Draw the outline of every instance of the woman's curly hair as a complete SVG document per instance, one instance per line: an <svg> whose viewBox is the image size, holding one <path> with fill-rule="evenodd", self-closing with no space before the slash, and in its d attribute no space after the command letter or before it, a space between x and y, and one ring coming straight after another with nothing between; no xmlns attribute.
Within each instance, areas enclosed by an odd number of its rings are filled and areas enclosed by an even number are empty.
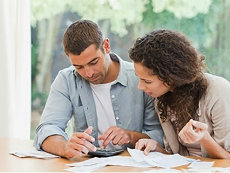
<svg viewBox="0 0 230 173"><path fill-rule="evenodd" d="M199 101L202 96L205 92L207 87L207 82L203 75L203 70L205 69L205 65L203 62L204 56L200 55L196 50L186 38L185 36L177 32L169 30L156 30L143 37L136 40L134 47L129 50L129 56L134 62L143 64L146 67L152 70L153 74L158 76L163 82L169 86L172 91L165 94L157 98L158 99L157 106L160 112L160 118L164 121L168 120L170 115L174 114L176 117L176 125L178 129L182 129L183 127L191 118L196 120L198 119L197 110L199 106Z"/></svg>

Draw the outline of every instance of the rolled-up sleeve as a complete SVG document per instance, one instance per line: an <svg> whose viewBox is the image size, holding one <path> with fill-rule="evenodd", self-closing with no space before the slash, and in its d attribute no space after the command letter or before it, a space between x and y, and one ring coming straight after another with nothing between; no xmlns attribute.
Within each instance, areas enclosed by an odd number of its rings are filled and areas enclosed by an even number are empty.
<svg viewBox="0 0 230 173"><path fill-rule="evenodd" d="M68 139L68 135L64 132L67 126L67 124L70 119L72 115L72 106L68 92L68 83L65 78L60 71L59 73L53 83L52 83L50 92L43 112L40 123L37 128L36 131L36 135L34 141L34 145L37 150L41 150L41 146L44 140L48 137L54 135L60 135L64 137L66 139Z"/></svg>

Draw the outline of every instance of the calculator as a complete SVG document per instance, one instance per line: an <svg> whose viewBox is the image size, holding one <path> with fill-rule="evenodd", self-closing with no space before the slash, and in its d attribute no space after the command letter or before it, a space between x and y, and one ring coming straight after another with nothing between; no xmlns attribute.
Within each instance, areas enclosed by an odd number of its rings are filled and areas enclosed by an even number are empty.
<svg viewBox="0 0 230 173"><path fill-rule="evenodd" d="M101 149L99 148L95 151L89 151L88 154L92 156L105 157L112 156L120 153L124 151L123 149Z"/></svg>

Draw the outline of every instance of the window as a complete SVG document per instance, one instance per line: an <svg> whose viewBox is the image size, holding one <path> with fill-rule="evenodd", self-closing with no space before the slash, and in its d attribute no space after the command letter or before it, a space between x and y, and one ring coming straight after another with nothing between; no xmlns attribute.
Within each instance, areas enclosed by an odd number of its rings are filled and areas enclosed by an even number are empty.
<svg viewBox="0 0 230 173"><path fill-rule="evenodd" d="M230 1L220 0L216 1L212 0L205 0L201 1L197 0L190 1L178 0L166 0L162 1L154 0L98 0L77 1L37 0L31 0L32 10L32 68L32 111L31 138L33 139L34 135L34 131L39 121L52 82L56 76L59 70L69 66L70 62L64 53L62 45L62 39L65 29L74 21L82 18L93 20L99 24L105 36L109 38L112 50L122 58L129 61L128 55L128 51L136 38L158 28L165 28L179 31L185 34L202 54L206 57L206 62L210 73L222 76L230 81L230 71L229 67L230 63L230 34L229 30L230 22Z"/></svg>

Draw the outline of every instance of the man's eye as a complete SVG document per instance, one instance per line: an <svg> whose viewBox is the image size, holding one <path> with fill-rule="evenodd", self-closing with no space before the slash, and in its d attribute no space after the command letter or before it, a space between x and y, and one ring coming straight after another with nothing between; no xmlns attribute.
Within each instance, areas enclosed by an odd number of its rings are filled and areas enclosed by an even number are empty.
<svg viewBox="0 0 230 173"><path fill-rule="evenodd" d="M97 64L98 60L91 62L90 65L94 65Z"/></svg>

